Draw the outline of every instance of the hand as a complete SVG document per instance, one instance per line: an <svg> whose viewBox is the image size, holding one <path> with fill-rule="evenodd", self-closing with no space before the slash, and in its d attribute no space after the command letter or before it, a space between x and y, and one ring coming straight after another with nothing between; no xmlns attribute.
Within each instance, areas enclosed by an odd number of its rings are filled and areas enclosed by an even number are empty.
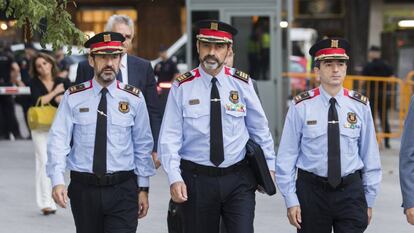
<svg viewBox="0 0 414 233"><path fill-rule="evenodd" d="M182 181L181 181L173 183L170 187L170 192L172 200L177 203L182 203L186 201L187 201L187 189L185 183Z"/></svg>
<svg viewBox="0 0 414 233"><path fill-rule="evenodd" d="M302 221L301 220L301 211L300 206L294 206L287 209L287 214L290 224L294 226L298 229L301 229L301 227L300 225Z"/></svg>
<svg viewBox="0 0 414 233"><path fill-rule="evenodd" d="M149 207L148 194L148 192L142 191L138 193L138 217L139 219L145 217L147 215Z"/></svg>
<svg viewBox="0 0 414 233"><path fill-rule="evenodd" d="M367 213L368 217L368 226L370 224L372 217L372 208L368 207Z"/></svg>
<svg viewBox="0 0 414 233"><path fill-rule="evenodd" d="M63 83L58 84L55 88L54 91L55 94L59 94L65 91Z"/></svg>
<svg viewBox="0 0 414 233"><path fill-rule="evenodd" d="M68 200L67 191L65 185L62 184L54 186L52 192L52 196L56 204L57 203L60 207L65 208L66 208Z"/></svg>
<svg viewBox="0 0 414 233"><path fill-rule="evenodd" d="M157 152L152 152L152 158L154 162L156 170L157 169L161 166L161 163L159 159L158 160Z"/></svg>
<svg viewBox="0 0 414 233"><path fill-rule="evenodd" d="M410 208L409 208L405 210L405 214L407 219L407 222L412 225L414 225L414 207Z"/></svg>

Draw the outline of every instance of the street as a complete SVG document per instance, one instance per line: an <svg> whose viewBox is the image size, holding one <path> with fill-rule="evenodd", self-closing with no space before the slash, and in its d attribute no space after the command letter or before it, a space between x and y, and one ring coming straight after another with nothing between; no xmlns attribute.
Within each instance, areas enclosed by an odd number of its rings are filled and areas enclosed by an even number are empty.
<svg viewBox="0 0 414 233"><path fill-rule="evenodd" d="M35 191L34 184L35 164L32 141L0 141L0 207L0 233L45 233L49 232L74 233L75 229L70 209L58 209L57 215L43 216L35 204ZM371 224L366 232L371 233L388 233L392 232L403 233L413 232L414 227L407 224L401 208L401 197L398 176L398 151L399 141L393 140L391 145L393 149L381 150L383 169L383 180L380 194L376 202L373 219ZM150 208L148 216L139 221L137 232L146 233L167 233L166 217L169 194L167 179L163 170L159 169L156 176L151 179L150 200ZM281 233L296 232L288 222L282 196L278 192L275 196L269 197L262 194L257 194L257 200L255 223L255 233L283 232Z"/></svg>

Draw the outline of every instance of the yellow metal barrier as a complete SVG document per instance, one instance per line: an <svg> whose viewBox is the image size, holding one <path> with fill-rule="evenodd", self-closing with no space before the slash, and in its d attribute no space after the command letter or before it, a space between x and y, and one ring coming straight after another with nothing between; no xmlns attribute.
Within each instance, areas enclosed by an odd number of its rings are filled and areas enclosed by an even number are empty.
<svg viewBox="0 0 414 233"><path fill-rule="evenodd" d="M401 136L403 126L403 122L405 118L410 98L414 85L414 71L407 75L406 82L396 77L383 77L361 76L348 75L345 80L343 87L357 91L368 97L370 101L370 104L374 119L377 137L380 144L384 138L397 138ZM282 77L290 79L291 89L291 96L295 96L301 92L307 90L314 88L319 85L319 79L312 73L284 73Z"/></svg>

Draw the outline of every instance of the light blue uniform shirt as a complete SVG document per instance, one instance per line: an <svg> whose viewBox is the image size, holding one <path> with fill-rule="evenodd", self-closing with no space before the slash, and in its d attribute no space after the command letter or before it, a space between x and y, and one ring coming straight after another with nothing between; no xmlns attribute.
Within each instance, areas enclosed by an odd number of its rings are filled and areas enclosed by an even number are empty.
<svg viewBox="0 0 414 233"><path fill-rule="evenodd" d="M200 165L214 166L210 160L210 107L211 81L212 77L200 67L191 71L193 77L181 82L175 81L170 91L160 132L158 151L163 167L168 175L170 184L183 180L179 169L181 159L189 160ZM221 112L222 118L224 153L224 160L219 167L229 167L245 158L245 146L250 136L254 140L262 147L270 170L274 170L275 162L274 142L268 127L268 122L258 97L254 89L251 79L246 82L232 76L236 70L225 66L216 77L222 107ZM237 101L230 99L238 97Z"/></svg>
<svg viewBox="0 0 414 233"><path fill-rule="evenodd" d="M331 97L321 86L308 92L311 98L302 101L291 105L287 114L276 161L276 182L284 198L287 208L300 205L296 194L295 180L297 167L304 170L323 177L327 177L327 152L328 148L327 141L328 113L330 105L329 100ZM381 179L381 167L378 146L371 111L368 103L364 104L350 97L355 93L346 89L342 89L335 97L337 101L336 108L338 113L340 133L341 173L342 177L353 173L358 170L362 170L362 179L368 207L372 207L378 192ZM356 120L352 119L356 116Z"/></svg>
<svg viewBox="0 0 414 233"><path fill-rule="evenodd" d="M101 96L101 87L94 79L84 83L84 90L71 94L69 90L65 92L64 96L60 104L52 126L49 132L48 145L47 175L51 178L53 186L64 183L63 174L66 168L73 171L92 173L96 125L97 119L97 111ZM153 141L148 114L143 95L139 93L139 97L123 90L126 84L114 82L108 86L107 103L107 173L122 171L134 170L138 177L138 186L149 187L149 177L155 174L155 167L151 156ZM69 146L73 135L73 146Z"/></svg>

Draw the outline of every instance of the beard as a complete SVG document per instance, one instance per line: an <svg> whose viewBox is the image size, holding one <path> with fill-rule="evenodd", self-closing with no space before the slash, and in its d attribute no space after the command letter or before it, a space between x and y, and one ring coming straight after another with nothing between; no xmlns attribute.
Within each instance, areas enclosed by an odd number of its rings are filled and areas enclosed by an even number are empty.
<svg viewBox="0 0 414 233"><path fill-rule="evenodd" d="M116 79L117 72L113 68L108 66L108 67L103 68L97 75L98 79L105 83L109 83ZM109 70L111 71L110 73L108 72Z"/></svg>
<svg viewBox="0 0 414 233"><path fill-rule="evenodd" d="M214 56L210 55L206 55L205 57L201 59L201 61L204 67L208 70L215 70L219 68L223 65L223 62L221 62Z"/></svg>

